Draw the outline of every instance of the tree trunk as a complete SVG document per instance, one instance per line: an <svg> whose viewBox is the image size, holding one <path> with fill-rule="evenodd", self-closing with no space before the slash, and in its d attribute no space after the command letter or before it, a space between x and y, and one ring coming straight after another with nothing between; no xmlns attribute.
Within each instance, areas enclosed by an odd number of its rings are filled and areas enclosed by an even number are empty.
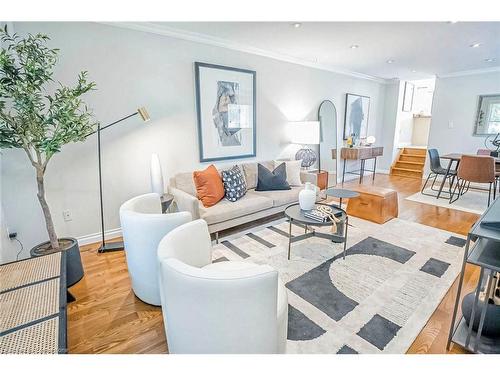
<svg viewBox="0 0 500 375"><path fill-rule="evenodd" d="M45 220L47 230L52 249L59 250L59 244L57 236L55 230L51 215L50 210L45 198L44 179L44 172L41 168L37 168L36 171L37 186L38 188L37 196L43 212Z"/></svg>

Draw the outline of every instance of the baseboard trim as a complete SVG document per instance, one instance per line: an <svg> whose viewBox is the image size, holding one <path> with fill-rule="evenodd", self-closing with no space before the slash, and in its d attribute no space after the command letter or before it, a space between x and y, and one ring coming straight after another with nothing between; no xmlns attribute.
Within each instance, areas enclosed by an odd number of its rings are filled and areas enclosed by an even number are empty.
<svg viewBox="0 0 500 375"><path fill-rule="evenodd" d="M97 233L90 234L78 237L76 237L77 241L80 246L87 245L100 242L101 240L101 232L97 232ZM117 238L122 236L122 232L121 228L117 228L113 229L107 230L105 232L105 240Z"/></svg>

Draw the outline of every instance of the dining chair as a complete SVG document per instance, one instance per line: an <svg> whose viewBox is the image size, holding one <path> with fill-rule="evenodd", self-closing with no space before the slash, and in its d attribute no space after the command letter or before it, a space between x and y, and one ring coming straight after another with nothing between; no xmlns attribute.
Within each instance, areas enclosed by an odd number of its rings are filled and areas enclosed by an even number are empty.
<svg viewBox="0 0 500 375"><path fill-rule="evenodd" d="M491 156L495 156L497 153L490 151L492 150L486 149L478 149L477 151L477 155L484 155ZM499 163L495 163L495 175L497 184L499 187L499 193L500 191L500 184L498 183L500 179L500 165Z"/></svg>
<svg viewBox="0 0 500 375"><path fill-rule="evenodd" d="M449 193L451 198L451 190L458 171L450 169L447 177L447 169L441 166L439 153L437 149L430 149L428 150L431 172L428 176L421 190L421 194L436 197L436 195L425 193L424 192L427 186L428 181L432 178L434 179L430 188L433 191L437 192L440 196L442 188L436 189L434 186L436 182L438 176L443 176L443 178L447 178L449 183Z"/></svg>
<svg viewBox="0 0 500 375"><path fill-rule="evenodd" d="M475 155L462 155L460 163L458 167L457 176L457 183L454 188L450 198L450 203L454 202L470 188L470 183L485 183L489 184L488 195L488 206L490 205L492 188L493 186L493 199L496 199L496 182L497 182L495 170L495 161L493 157L481 155L473 156ZM457 196L454 200L455 193L457 193Z"/></svg>

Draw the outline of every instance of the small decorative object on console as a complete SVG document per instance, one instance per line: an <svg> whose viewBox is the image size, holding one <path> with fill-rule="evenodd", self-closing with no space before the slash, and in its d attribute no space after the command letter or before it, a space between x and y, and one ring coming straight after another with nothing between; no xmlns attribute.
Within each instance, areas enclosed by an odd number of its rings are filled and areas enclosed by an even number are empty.
<svg viewBox="0 0 500 375"><path fill-rule="evenodd" d="M299 204L301 209L305 211L308 211L313 209L316 201L316 186L310 183L311 182L306 182L304 189L300 191L299 196Z"/></svg>

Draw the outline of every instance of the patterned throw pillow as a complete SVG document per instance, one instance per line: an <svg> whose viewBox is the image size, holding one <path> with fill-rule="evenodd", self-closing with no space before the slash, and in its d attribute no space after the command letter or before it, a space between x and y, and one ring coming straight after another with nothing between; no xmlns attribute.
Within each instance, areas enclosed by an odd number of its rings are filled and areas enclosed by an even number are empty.
<svg viewBox="0 0 500 375"><path fill-rule="evenodd" d="M247 190L246 183L243 174L241 170L237 165L228 170L222 171L222 178L224 186L225 192L225 196L229 201L234 202L244 196Z"/></svg>

